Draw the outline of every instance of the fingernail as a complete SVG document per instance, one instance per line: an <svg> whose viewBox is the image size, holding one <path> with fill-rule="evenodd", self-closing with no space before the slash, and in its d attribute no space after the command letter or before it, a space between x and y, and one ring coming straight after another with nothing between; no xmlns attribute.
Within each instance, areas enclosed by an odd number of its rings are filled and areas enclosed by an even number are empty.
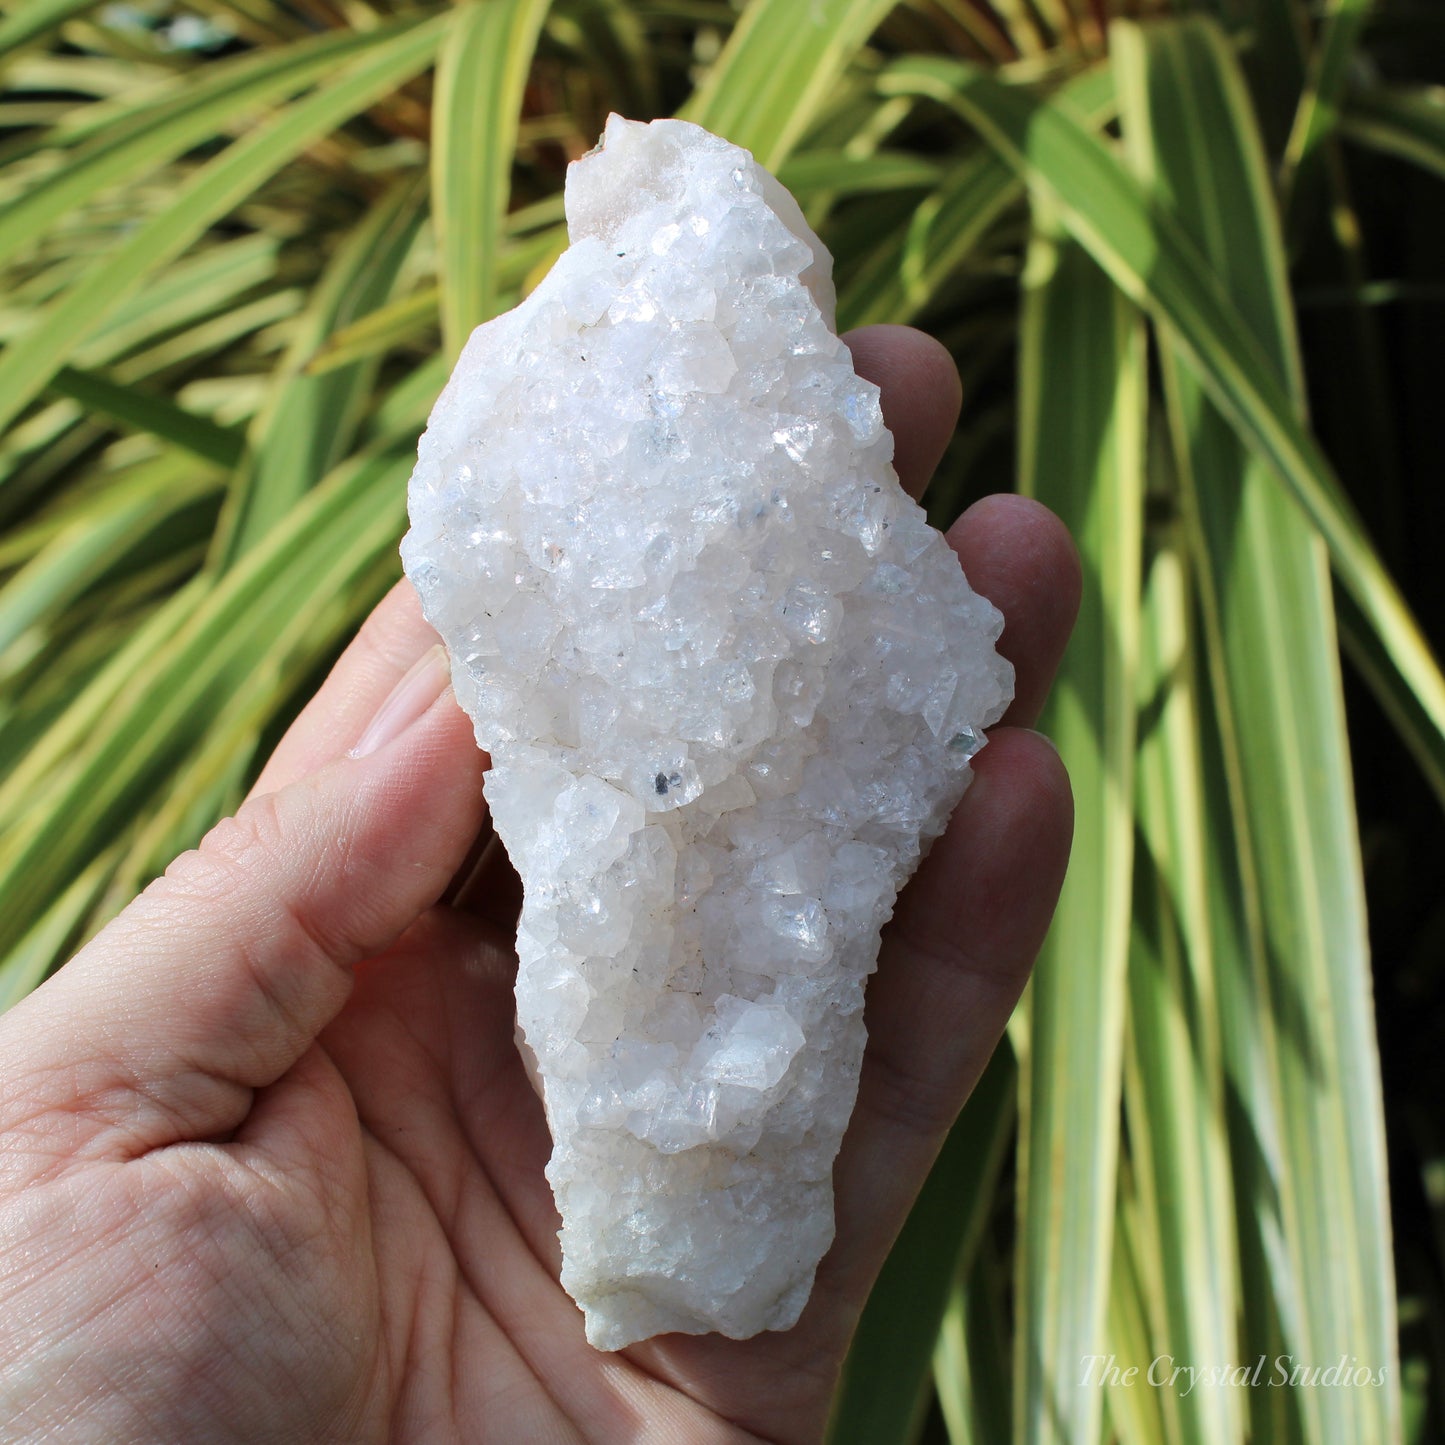
<svg viewBox="0 0 1445 1445"><path fill-rule="evenodd" d="M449 681L449 668L445 648L438 643L428 650L401 679L374 715L359 740L347 755L357 759L368 757L393 740L424 714L441 695Z"/></svg>

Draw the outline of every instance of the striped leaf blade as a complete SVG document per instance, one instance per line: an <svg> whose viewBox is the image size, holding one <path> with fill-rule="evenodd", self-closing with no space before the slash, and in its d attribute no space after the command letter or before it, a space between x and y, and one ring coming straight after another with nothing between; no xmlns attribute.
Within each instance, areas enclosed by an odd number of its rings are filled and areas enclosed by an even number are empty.
<svg viewBox="0 0 1445 1445"><path fill-rule="evenodd" d="M448 354L455 358L473 328L495 314L498 289L497 271L511 188L511 170L525 83L550 0L469 0L454 10L439 52L432 152L433 211L438 235L443 336Z"/></svg>
<svg viewBox="0 0 1445 1445"><path fill-rule="evenodd" d="M225 315L241 307L245 293L277 281L281 246L276 238L262 234L251 234L199 248L154 278L110 316L75 355L76 364L85 368L109 365L172 332L219 313Z"/></svg>
<svg viewBox="0 0 1445 1445"><path fill-rule="evenodd" d="M41 313L36 326L0 353L0 429L10 424L68 359L71 351L135 293L145 279L185 252L212 224L231 211L288 161L431 63L440 34L437 20L414 26L399 37L382 31L369 51L309 95L282 110L193 173L173 201L136 230Z"/></svg>
<svg viewBox="0 0 1445 1445"><path fill-rule="evenodd" d="M847 66L894 4L893 0L756 0L746 8L717 60L679 114L750 150L761 164L776 172L832 93Z"/></svg>
<svg viewBox="0 0 1445 1445"><path fill-rule="evenodd" d="M1077 1363L1075 1382L1079 1389L1104 1394L1108 1429L1121 1445L1151 1445L1179 1438L1167 1431L1163 1392L1151 1384L1151 1370L1155 1363L1150 1345L1150 1307L1161 1292L1156 1260L1143 1240L1148 1232L1140 1217L1134 1174L1127 1155L1121 1162L1107 1318L1106 1349Z"/></svg>
<svg viewBox="0 0 1445 1445"><path fill-rule="evenodd" d="M976 1253L971 1270L952 1292L934 1353L934 1378L939 1405L951 1445L989 1445L1009 1438L1012 1398L1010 1338L1006 1312L1007 1280L1007 1254L981 1247Z"/></svg>
<svg viewBox="0 0 1445 1445"><path fill-rule="evenodd" d="M1144 431L1147 393L1143 318L1087 255L1039 214L1025 269L1020 371L1020 488L1057 511L1089 560L1078 624L1041 725L1068 761L1077 805L1071 867L1030 987L1028 1056L1021 1072L1014 1421L1015 1440L1091 1442L1100 1439L1102 1392L1077 1387L1078 1361L1098 1351L1108 1303L1118 1155L1121 1063L1134 827L1132 807L1139 624Z"/></svg>
<svg viewBox="0 0 1445 1445"><path fill-rule="evenodd" d="M1285 150L1282 167L1285 194L1294 213L1300 212L1301 194L1315 183L1321 147L1335 129L1357 44L1374 4L1374 0L1330 0L1320 23L1319 34L1308 64L1305 85Z"/></svg>
<svg viewBox="0 0 1445 1445"><path fill-rule="evenodd" d="M1331 1363L1352 1355L1387 1369L1380 1388L1297 1392L1306 1440L1335 1442L1394 1438L1400 1428L1393 1283L1382 1110L1360 863L1331 592L1321 539L1206 393L1172 327L1161 328L1161 359L1202 596L1202 609L1244 892L1256 899L1253 947L1224 957L1249 964L1249 977L1227 967L1219 981L1233 1016L1269 1001L1256 1030L1225 1035L1230 1082L1241 1109L1233 1144L1247 1171L1240 1228L1257 1234L1273 1299L1251 1301L1266 1281L1246 1277L1246 1327L1259 1333L1275 1314L1290 1353L1299 1361ZM1278 217L1268 184L1263 149L1239 70L1220 31L1205 20L1147 27L1116 26L1114 47L1125 130L1132 160L1253 322L1277 380L1302 415L1303 395ZM1355 1243L1346 1252L1329 1248L1341 1231Z"/></svg>
<svg viewBox="0 0 1445 1445"><path fill-rule="evenodd" d="M1349 139L1404 159L1445 177L1445 86L1379 86L1356 95L1349 101L1342 123L1343 132Z"/></svg>
<svg viewBox="0 0 1445 1445"><path fill-rule="evenodd" d="M272 50L245 53L234 60L222 60L161 101L142 104L130 116L111 116L89 143L69 149L65 164L48 171L38 182L6 205L0 216L0 261L8 260L110 188L133 181L172 162L201 143L226 134L265 107L300 92L359 55L401 38L418 25L414 14L374 31L328 33Z"/></svg>
<svg viewBox="0 0 1445 1445"><path fill-rule="evenodd" d="M160 394L122 383L102 374L63 366L51 380L50 391L81 403L91 413L109 416L126 428L144 432L187 451L208 467L228 470L240 460L245 441L237 431L189 411Z"/></svg>
<svg viewBox="0 0 1445 1445"><path fill-rule="evenodd" d="M879 1440L906 1442L919 1438L930 1397L936 1342L958 1278L971 1270L993 1202L1014 1120L1016 1066L1006 1043L997 1050L948 1137L874 1287L855 1334L834 1406L829 1435L830 1445L872 1445Z"/></svg>
<svg viewBox="0 0 1445 1445"><path fill-rule="evenodd" d="M1198 698L1201 670L1189 562L1177 522L1170 521L1151 535L1143 603L1136 793L1137 834L1124 1087L1135 1203L1130 1217L1133 1258L1147 1262L1150 1276L1141 1291L1143 1346L1126 1358L1141 1368L1161 1355L1187 1366L1223 1366L1241 1358L1235 1325L1238 1269L1216 978L1217 945L1209 923L1210 861L1205 843L1210 825L1204 788ZM1149 1390L1166 1423L1163 1438L1195 1445L1241 1439L1242 1423L1237 1390Z"/></svg>
<svg viewBox="0 0 1445 1445"><path fill-rule="evenodd" d="M1023 192L1023 183L1014 169L992 149L982 147L954 164L934 191L918 207L898 244L877 246L869 262L839 297L839 325L847 327L884 322L914 322L936 299L941 288L969 262L992 225ZM1090 127L1100 127L1112 118L1116 109L1113 74L1107 65L1097 65L1070 79L1060 90L1060 102L1071 104ZM904 61L880 78L880 88L885 95L905 94L909 71Z"/></svg>
<svg viewBox="0 0 1445 1445"><path fill-rule="evenodd" d="M9 54L77 16L97 6L100 0L18 0L0 20L0 58Z"/></svg>
<svg viewBox="0 0 1445 1445"><path fill-rule="evenodd" d="M63 959L75 946L86 918L104 887L120 847L114 845L107 852L99 854L83 872L57 896L53 903L25 936L0 961L0 1013L10 1008L43 981L59 959Z"/></svg>
<svg viewBox="0 0 1445 1445"><path fill-rule="evenodd" d="M425 195L424 177L419 173L401 179L373 205L338 247L313 290L310 304L299 321L288 351L270 377L267 399L249 430L247 461L235 478L211 555L217 567L226 567L285 517L298 500L349 453L373 390L379 357L369 357L318 376L306 374L306 361L331 335L380 308L389 298L422 224Z"/></svg>
<svg viewBox="0 0 1445 1445"><path fill-rule="evenodd" d="M840 149L810 149L793 155L780 166L778 179L804 206L818 192L841 195L879 193L894 190L931 189L940 179L939 168L927 159L901 151L881 150L859 154Z"/></svg>
<svg viewBox="0 0 1445 1445"><path fill-rule="evenodd" d="M73 509L75 518L62 528L0 587L0 678L10 671L11 659L6 654L36 628L42 636L73 602L110 578L126 573L128 559L180 512L209 500L211 513L221 482L212 469L201 467L183 453L171 451L138 466L109 485L103 495Z"/></svg>

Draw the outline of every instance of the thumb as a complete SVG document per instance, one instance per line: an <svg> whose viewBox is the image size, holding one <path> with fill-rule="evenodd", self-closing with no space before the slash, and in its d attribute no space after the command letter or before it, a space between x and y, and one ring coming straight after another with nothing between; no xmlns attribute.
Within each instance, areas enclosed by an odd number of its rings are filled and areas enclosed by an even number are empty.
<svg viewBox="0 0 1445 1445"><path fill-rule="evenodd" d="M386 948L443 893L478 829L485 762L449 689L445 656L439 646L423 657L384 703L353 753L274 793L254 798L175 863L47 984L0 1020L0 1050L14 1084L0 1104L0 1127L48 1118L64 1115L88 1139L118 1133L109 1145L130 1153L227 1132L244 1119L254 1090L274 1082L297 1061L350 995L353 965Z"/></svg>

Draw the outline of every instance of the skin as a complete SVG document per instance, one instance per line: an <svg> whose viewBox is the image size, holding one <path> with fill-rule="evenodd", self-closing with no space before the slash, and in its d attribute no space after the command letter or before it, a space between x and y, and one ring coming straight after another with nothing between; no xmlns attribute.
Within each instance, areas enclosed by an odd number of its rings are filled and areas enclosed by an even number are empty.
<svg viewBox="0 0 1445 1445"><path fill-rule="evenodd" d="M690 1442L818 1440L844 1352L869 1288L946 1132L998 1042L1046 930L1065 868L1073 817L1066 771L1034 722L1071 628L1079 594L1078 557L1057 519L1026 499L997 495L974 505L949 534L971 580L1008 618L1001 647L1018 668L1017 700L975 763L976 778L945 834L901 899L867 997L870 1040L855 1113L836 1168L837 1238L798 1326L747 1341L669 1335L608 1355L586 1346L580 1314L558 1285L557 1217L543 1173L550 1140L512 1037L516 882L484 827L483 757L434 660L388 713L392 738L363 758L348 756L396 685L436 642L405 582L382 603L273 755L245 806L172 867L49 982L0 1021L0 1437L10 1441L569 1441ZM920 494L957 422L960 383L945 350L915 331L877 326L849 337L860 372L879 383L904 485Z"/></svg>

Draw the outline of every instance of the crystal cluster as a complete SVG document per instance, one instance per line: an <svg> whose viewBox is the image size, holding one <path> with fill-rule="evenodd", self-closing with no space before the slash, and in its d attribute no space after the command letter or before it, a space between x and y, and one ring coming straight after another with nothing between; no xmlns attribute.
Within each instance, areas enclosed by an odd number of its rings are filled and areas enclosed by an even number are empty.
<svg viewBox="0 0 1445 1445"><path fill-rule="evenodd" d="M495 825L525 883L517 1002L520 1027L538 1064L554 1149L548 1173L563 1221L563 1284L585 1310L589 1340L607 1350L668 1330L742 1337L795 1323L833 1233L831 1168L858 1089L864 988L897 893L963 793L972 757L1011 696L1012 669L993 649L1003 619L968 586L954 554L897 483L876 387L858 377L832 325L831 260L790 195L745 152L686 122L635 123L611 117L601 147L570 168L565 199L572 245L523 304L475 331L432 415L410 486L405 566L451 655L455 690L493 762L486 789Z"/></svg>

